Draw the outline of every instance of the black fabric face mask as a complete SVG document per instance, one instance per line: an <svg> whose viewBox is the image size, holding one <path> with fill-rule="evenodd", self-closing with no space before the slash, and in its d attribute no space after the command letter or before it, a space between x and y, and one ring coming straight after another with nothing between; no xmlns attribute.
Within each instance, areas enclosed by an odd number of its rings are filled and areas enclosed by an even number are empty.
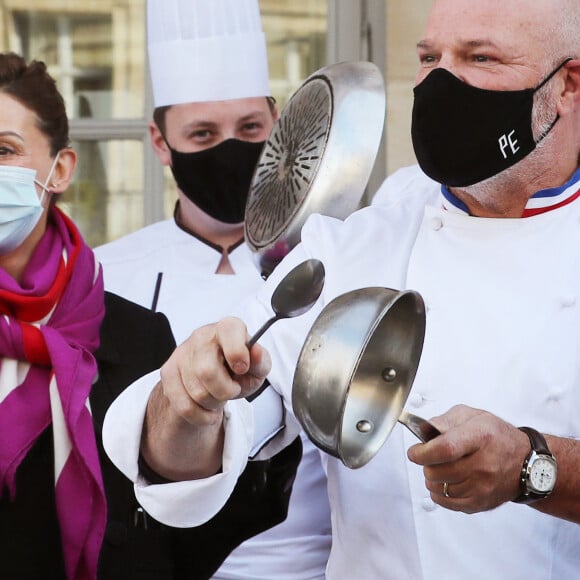
<svg viewBox="0 0 580 580"><path fill-rule="evenodd" d="M448 186L465 187L487 179L516 164L534 150L538 142L544 138L558 120L558 115L547 131L535 141L532 131L532 113L535 92L551 79L554 74L571 59L569 57L535 88L511 91L497 91L478 88L467 84L442 67L435 69L414 89L414 101L412 117L412 138L415 154L422 169L428 176L440 183Z"/></svg>
<svg viewBox="0 0 580 580"><path fill-rule="evenodd" d="M246 202L253 174L258 162L265 141L259 142L250 142L234 139L228 139L214 147L197 152L178 152L169 146L172 162L171 170L179 188L186 196L204 212L221 222L233 224L243 222Z"/></svg>

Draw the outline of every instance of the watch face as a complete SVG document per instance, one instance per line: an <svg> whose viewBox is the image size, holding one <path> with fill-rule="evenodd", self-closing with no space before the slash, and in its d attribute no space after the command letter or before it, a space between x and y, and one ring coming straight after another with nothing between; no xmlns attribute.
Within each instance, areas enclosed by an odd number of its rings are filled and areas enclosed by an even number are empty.
<svg viewBox="0 0 580 580"><path fill-rule="evenodd" d="M529 481L534 491L541 493L550 492L554 488L556 477L556 467L553 460L539 456L534 462L530 470Z"/></svg>

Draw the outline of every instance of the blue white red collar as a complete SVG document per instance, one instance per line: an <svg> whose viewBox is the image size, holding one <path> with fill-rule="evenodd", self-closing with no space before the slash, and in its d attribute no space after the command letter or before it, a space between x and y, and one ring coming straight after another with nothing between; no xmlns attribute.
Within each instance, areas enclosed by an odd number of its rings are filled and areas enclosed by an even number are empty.
<svg viewBox="0 0 580 580"><path fill-rule="evenodd" d="M580 196L580 166L568 182L559 187L541 190L537 192L529 199L523 212L522 217L528 217L540 214L563 206L572 202ZM453 194L449 190L448 188L442 185L441 190L443 206L446 210L467 215L469 215L469 211L466 205Z"/></svg>

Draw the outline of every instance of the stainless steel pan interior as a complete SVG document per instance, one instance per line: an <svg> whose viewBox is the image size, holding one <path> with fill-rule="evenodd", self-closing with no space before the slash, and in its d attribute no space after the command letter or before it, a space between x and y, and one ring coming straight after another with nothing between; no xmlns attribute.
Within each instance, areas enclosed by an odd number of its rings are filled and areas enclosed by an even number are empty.
<svg viewBox="0 0 580 580"><path fill-rule="evenodd" d="M422 349L425 329L425 309L421 296L413 291L398 291L381 287L368 287L348 292L336 298L325 307L314 323L301 350L293 382L292 402L295 414L311 440L321 449L342 460L348 467L357 468L366 464L381 448L398 420L409 417L402 413L417 370ZM421 439L430 438L439 433L429 423L419 419L418 424L406 423ZM426 422L429 430L423 433Z"/></svg>

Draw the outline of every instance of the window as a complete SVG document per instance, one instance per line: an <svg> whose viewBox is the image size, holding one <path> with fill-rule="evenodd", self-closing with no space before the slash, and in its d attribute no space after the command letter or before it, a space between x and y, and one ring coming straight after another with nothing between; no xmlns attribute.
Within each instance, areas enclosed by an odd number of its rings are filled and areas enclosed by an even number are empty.
<svg viewBox="0 0 580 580"><path fill-rule="evenodd" d="M72 144L79 155L79 162L73 183L60 202L64 210L75 219L88 243L94 246L115 238L140 227L161 214L154 206L152 192L145 188L145 163L154 163L147 144L145 51L144 0L105 0L80 2L72 0L30 0L25 11L21 2L7 3L4 37L9 39L8 45L1 48L21 53L27 60L36 59L45 61L49 72L56 80L67 106Z"/></svg>

